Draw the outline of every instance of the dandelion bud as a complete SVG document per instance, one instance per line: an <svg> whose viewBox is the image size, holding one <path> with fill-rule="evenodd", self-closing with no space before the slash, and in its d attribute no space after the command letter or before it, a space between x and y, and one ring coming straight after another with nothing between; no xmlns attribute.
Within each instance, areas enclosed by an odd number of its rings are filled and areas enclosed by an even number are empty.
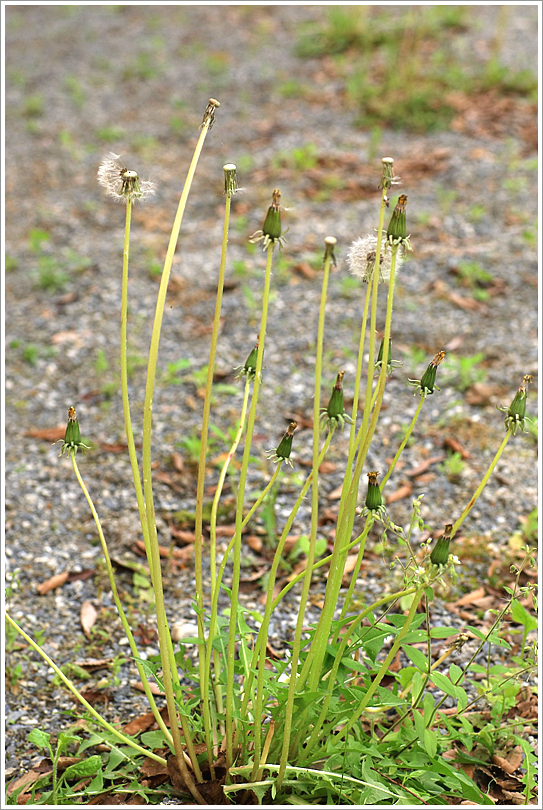
<svg viewBox="0 0 543 810"><path fill-rule="evenodd" d="M250 353L244 365L237 368L238 372L235 378L239 379L243 376L247 376L250 381L254 380L256 373L258 355L259 341L259 335L257 341Z"/></svg>
<svg viewBox="0 0 543 810"><path fill-rule="evenodd" d="M368 479L368 488L364 511L372 512L374 511L381 512L385 510L385 508L381 492L379 485L377 481L377 476L381 473L374 471L367 473Z"/></svg>
<svg viewBox="0 0 543 810"><path fill-rule="evenodd" d="M137 173L124 167L120 160L120 156L110 152L103 160L98 171L98 181L106 190L108 194L117 202L132 203L145 200L148 196L155 193L155 184L150 181L141 181Z"/></svg>
<svg viewBox="0 0 543 810"><path fill-rule="evenodd" d="M336 429L338 426L341 431L346 420L350 424L353 420L344 410L344 401L342 383L345 372L343 371L338 373L335 384L333 388L329 402L326 408L322 409L320 420L322 424L328 423L330 429Z"/></svg>
<svg viewBox="0 0 543 810"><path fill-rule="evenodd" d="M509 430L514 437L520 426L522 432L525 432L525 420L529 418L526 415L526 406L527 386L531 383L533 379L532 375L525 375L523 381L508 409L498 406L498 409L506 413L505 422L506 430Z"/></svg>
<svg viewBox="0 0 543 810"><path fill-rule="evenodd" d="M278 446L277 449L269 452L268 457L275 462L285 461L292 467L292 462L290 458L292 446L293 434L297 427L297 421L291 421Z"/></svg>
<svg viewBox="0 0 543 810"><path fill-rule="evenodd" d="M448 560L449 554L450 536L452 528L452 524L447 524L445 527L444 532L438 539L430 557L431 562L435 565L446 565Z"/></svg>
<svg viewBox="0 0 543 810"><path fill-rule="evenodd" d="M84 451L90 448L81 441L80 427L76 415L76 411L72 405L68 411L68 420L64 438L61 450L61 455L67 450L75 454L80 447Z"/></svg>
<svg viewBox="0 0 543 810"><path fill-rule="evenodd" d="M272 196L272 204L268 209L262 229L256 232L250 237L249 241L255 243L262 241L264 249L273 246L277 243L281 246L283 240L281 222L280 203L281 193L278 189L274 189Z"/></svg>
<svg viewBox="0 0 543 810"><path fill-rule="evenodd" d="M435 389L440 390L438 386L435 383L437 368L443 361L446 355L445 351L440 351L435 356L428 366L421 380L409 380L409 383L419 388L420 395L425 397L433 393Z"/></svg>
<svg viewBox="0 0 543 810"><path fill-rule="evenodd" d="M402 194L399 198L391 217L387 232L387 243L392 246L401 245L406 249L411 250L406 224L406 215L405 211L408 197Z"/></svg>
<svg viewBox="0 0 543 810"><path fill-rule="evenodd" d="M391 340L389 337L389 344L387 362L387 376L391 374L394 368L404 364L400 361L392 360L391 353ZM383 358L384 338L381 342L380 346L377 360L374 365L376 369L380 369L383 362Z"/></svg>

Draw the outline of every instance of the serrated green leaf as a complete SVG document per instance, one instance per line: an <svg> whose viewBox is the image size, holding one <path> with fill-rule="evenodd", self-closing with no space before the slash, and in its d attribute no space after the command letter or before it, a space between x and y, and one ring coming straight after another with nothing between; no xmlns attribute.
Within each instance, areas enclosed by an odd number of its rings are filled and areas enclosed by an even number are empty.
<svg viewBox="0 0 543 810"><path fill-rule="evenodd" d="M50 734L47 733L39 729L33 729L28 736L28 741L36 745L40 748L48 748L50 743Z"/></svg>
<svg viewBox="0 0 543 810"><path fill-rule="evenodd" d="M64 771L63 775L64 779L69 780L75 778L79 778L91 776L101 769L102 763L100 755L94 755L81 762L71 765Z"/></svg>

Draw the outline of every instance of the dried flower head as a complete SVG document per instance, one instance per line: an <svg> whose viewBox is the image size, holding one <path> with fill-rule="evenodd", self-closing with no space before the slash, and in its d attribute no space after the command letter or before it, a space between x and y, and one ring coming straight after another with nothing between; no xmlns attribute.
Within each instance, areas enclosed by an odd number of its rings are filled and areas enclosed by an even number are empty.
<svg viewBox="0 0 543 810"><path fill-rule="evenodd" d="M420 396L423 397L433 394L435 389L440 390L438 386L435 383L437 368L443 361L446 355L446 351L439 351L434 357L428 366L420 381L408 379L408 383L419 389Z"/></svg>
<svg viewBox="0 0 543 810"><path fill-rule="evenodd" d="M141 181L136 171L127 169L120 160L121 156L111 152L103 159L98 171L98 181L106 190L108 194L117 202L132 203L145 200L149 196L155 193L155 184L150 181Z"/></svg>
<svg viewBox="0 0 543 810"><path fill-rule="evenodd" d="M332 236L327 236L324 241L325 243L325 251L323 259L323 262L325 262L327 258L330 258L331 263L336 267L336 259L334 253L334 248L337 243L337 239Z"/></svg>
<svg viewBox="0 0 543 810"><path fill-rule="evenodd" d="M374 234L368 234L354 241L351 246L347 255L347 262L351 274L365 282L371 281L376 260L377 238ZM384 250L385 245L382 245L379 266L379 283L390 279L391 263L391 256L390 252ZM396 259L396 273L399 269L403 260L399 252Z"/></svg>
<svg viewBox="0 0 543 810"><path fill-rule="evenodd" d="M393 185L397 185L401 184L401 178L394 175L393 166L393 158L389 157L384 157L382 160L382 176L381 181L378 187L387 190Z"/></svg>
<svg viewBox="0 0 543 810"><path fill-rule="evenodd" d="M228 163L223 166L225 185L225 196L232 197L237 192L241 190L237 184L236 169L236 165L232 163Z"/></svg>
<svg viewBox="0 0 543 810"><path fill-rule="evenodd" d="M220 102L214 98L210 98L207 105L200 128L202 128L208 124L208 131L212 129L215 121L215 110L220 106Z"/></svg>

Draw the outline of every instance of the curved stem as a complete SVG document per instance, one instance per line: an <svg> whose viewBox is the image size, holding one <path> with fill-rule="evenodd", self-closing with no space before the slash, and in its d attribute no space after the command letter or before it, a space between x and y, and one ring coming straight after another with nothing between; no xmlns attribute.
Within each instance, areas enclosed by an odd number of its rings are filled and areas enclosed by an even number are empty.
<svg viewBox="0 0 543 810"><path fill-rule="evenodd" d="M511 435L510 430L507 430L506 434L495 456L476 491L458 519L453 526L450 537L454 537L456 532L467 516L485 487L494 469L500 458Z"/></svg>
<svg viewBox="0 0 543 810"><path fill-rule="evenodd" d="M40 646L18 626L16 622L6 612L5 617L16 630L40 655L63 682L68 689L74 694L77 699L98 722L111 733L115 735L122 743L128 745L139 753L154 760L164 766L168 765L166 760L153 752L142 747L109 723L101 716L81 694L74 685L65 675L59 667L54 663Z"/></svg>
<svg viewBox="0 0 543 810"><path fill-rule="evenodd" d="M73 449L70 453L76 477L86 499L96 525L105 561L113 597L124 631L130 646L143 687L154 717L169 744L173 744L173 739L157 707L149 685L145 671L137 659L141 657L121 602L118 594L112 566L106 542L98 515L90 495L81 476L76 459L76 454Z"/></svg>

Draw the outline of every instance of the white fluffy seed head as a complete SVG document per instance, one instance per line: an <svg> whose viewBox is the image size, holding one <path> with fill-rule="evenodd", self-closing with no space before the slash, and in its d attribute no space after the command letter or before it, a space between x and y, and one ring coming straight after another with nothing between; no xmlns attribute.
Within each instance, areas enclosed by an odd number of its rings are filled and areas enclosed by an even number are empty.
<svg viewBox="0 0 543 810"><path fill-rule="evenodd" d="M365 282L372 280L375 263L377 243L377 237L372 234L367 234L354 241L351 245L347 257L347 262L351 274ZM390 278L391 262L391 251L387 251L384 240L381 245L380 275L379 281L386 281ZM396 259L396 272L401 265L403 259L398 251Z"/></svg>

